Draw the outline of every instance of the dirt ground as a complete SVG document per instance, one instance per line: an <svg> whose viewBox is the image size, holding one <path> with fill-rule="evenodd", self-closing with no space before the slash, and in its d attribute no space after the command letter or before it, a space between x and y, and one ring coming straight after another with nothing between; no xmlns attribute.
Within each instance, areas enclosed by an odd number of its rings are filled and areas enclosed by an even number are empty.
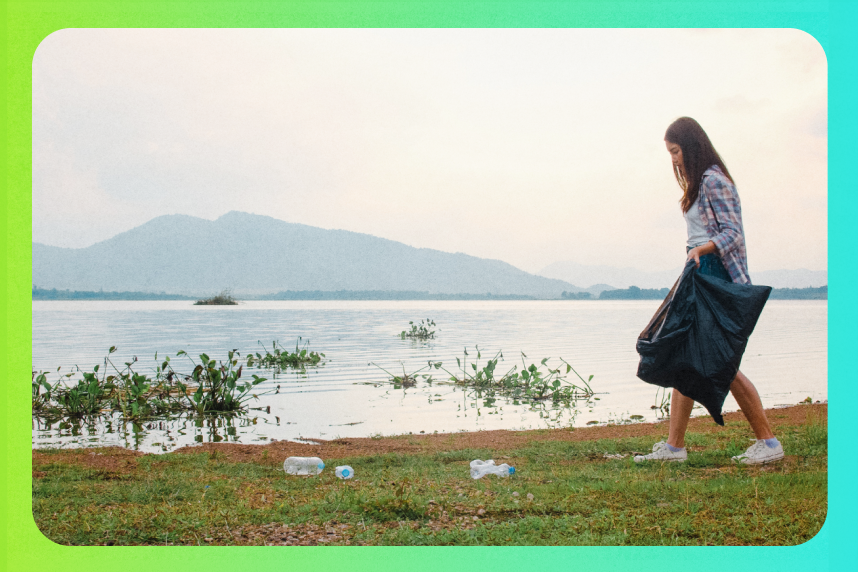
<svg viewBox="0 0 858 572"><path fill-rule="evenodd" d="M265 444L209 443L177 449L175 454L204 453L215 454L225 461L277 465L288 456L315 456L325 459L368 456L387 453L417 454L450 451L473 448L488 448L500 451L519 448L535 441L585 441L646 436L663 437L667 435L667 422L656 423L633 423L569 429L514 431L503 430L368 438L345 438L333 440L315 440L311 442L275 441ZM33 449L33 468L53 463L74 464L107 473L124 473L136 470L138 458L146 453L115 447L94 449L72 449L48 453ZM776 435L779 425L803 425L810 414L827 422L827 404L812 404L765 410ZM688 431L698 433L711 433L725 430L706 416L691 419ZM724 414L725 425L745 421L741 412ZM33 478L41 478L45 473L34 469ZM749 437L754 436L748 428Z"/></svg>

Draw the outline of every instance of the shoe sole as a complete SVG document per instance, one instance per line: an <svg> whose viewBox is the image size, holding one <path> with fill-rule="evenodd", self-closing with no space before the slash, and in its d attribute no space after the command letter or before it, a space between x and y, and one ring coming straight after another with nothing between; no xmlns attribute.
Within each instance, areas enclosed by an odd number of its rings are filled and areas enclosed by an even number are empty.
<svg viewBox="0 0 858 572"><path fill-rule="evenodd" d="M752 465L768 464L771 463L781 461L785 458L782 454L781 456L771 457L773 458L767 458L763 460L753 461L747 461L743 459L732 459L736 462L741 464Z"/></svg>

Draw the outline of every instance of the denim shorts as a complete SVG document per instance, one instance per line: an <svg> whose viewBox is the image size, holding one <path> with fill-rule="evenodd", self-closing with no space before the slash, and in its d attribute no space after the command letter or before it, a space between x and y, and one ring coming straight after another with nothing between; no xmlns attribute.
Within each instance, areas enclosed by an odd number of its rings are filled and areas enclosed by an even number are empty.
<svg viewBox="0 0 858 572"><path fill-rule="evenodd" d="M716 254L712 253L713 254L707 254L699 257L700 261L700 265L697 271L700 274L707 275L722 279L732 283L732 279L720 259ZM691 248L687 248L687 252L691 250Z"/></svg>

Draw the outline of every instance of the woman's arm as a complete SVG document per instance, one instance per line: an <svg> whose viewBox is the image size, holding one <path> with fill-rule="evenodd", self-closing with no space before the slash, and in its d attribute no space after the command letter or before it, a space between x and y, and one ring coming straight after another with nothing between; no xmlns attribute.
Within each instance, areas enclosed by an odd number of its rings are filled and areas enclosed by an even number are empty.
<svg viewBox="0 0 858 572"><path fill-rule="evenodd" d="M744 243L744 237L741 213L741 206L737 191L731 181L722 174L716 173L704 177L701 183L714 215L717 229L717 233L703 248L713 245L714 249L708 252L698 253L698 260L700 255L717 251L722 258L727 253Z"/></svg>
<svg viewBox="0 0 858 572"><path fill-rule="evenodd" d="M705 244L691 249L688 253L687 260L695 260L696 269L700 267L700 262L699 258L707 254L715 253L717 249L713 241L710 241Z"/></svg>

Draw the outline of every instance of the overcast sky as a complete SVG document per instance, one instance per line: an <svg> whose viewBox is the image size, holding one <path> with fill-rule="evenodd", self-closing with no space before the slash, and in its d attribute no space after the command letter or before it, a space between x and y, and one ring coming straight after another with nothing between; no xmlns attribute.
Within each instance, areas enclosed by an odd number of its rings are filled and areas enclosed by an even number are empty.
<svg viewBox="0 0 858 572"><path fill-rule="evenodd" d="M827 68L824 51L812 37L798 30L411 30L361 29L201 30L66 30L53 33L38 47L33 64L33 241L51 245L82 248L166 214L178 213L214 219L234 209L314 226L367 233L412 245L502 260L533 273L558 260L655 270L679 267L684 259L685 225L677 202L680 196L662 137L673 119L686 114L699 120L734 176L742 202L751 272L784 268L827 269Z"/></svg>

